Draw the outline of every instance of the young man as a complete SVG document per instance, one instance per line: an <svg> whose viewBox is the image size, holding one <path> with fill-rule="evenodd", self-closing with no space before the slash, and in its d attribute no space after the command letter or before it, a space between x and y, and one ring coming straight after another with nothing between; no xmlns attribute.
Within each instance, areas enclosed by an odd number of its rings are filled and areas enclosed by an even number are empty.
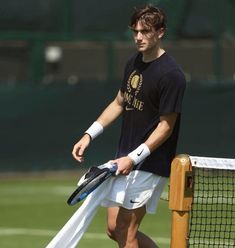
<svg viewBox="0 0 235 248"><path fill-rule="evenodd" d="M141 222L145 214L154 212L166 180L170 173L170 164L175 155L180 123L181 105L186 83L183 73L173 58L169 56L161 46L161 40L164 35L166 28L164 13L159 9L152 6L147 6L137 9L131 18L130 27L133 33L133 37L138 51L128 62L125 69L123 82L116 97L85 133L83 137L75 145L73 151L73 157L82 163L85 150L93 139L103 132L105 128L122 114L122 124L119 145L116 157L113 161L118 165L119 176L115 177L110 194L102 204L108 208L107 213L107 232L110 238L116 241L120 248L156 248L157 246L150 238L138 230Z"/></svg>

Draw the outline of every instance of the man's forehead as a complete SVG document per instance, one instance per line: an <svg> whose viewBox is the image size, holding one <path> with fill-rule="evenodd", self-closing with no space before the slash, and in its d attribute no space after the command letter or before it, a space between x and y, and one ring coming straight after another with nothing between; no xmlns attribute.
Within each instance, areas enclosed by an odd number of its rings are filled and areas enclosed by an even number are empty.
<svg viewBox="0 0 235 248"><path fill-rule="evenodd" d="M138 21L132 28L132 30L137 31L143 31L144 30L149 31L153 30L153 27L150 26L145 24L146 23L144 23L140 21Z"/></svg>

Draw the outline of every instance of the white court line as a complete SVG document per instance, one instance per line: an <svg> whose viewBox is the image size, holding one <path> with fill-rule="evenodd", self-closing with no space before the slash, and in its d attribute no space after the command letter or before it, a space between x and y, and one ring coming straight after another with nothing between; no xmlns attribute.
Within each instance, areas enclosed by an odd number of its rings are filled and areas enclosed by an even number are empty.
<svg viewBox="0 0 235 248"><path fill-rule="evenodd" d="M35 229L17 228L0 228L0 236L7 236L16 235L20 235L43 236L54 236L56 233L56 231L49 230Z"/></svg>
<svg viewBox="0 0 235 248"><path fill-rule="evenodd" d="M40 236L50 236L52 237L56 235L58 231L41 229L37 229L21 228L6 228L0 227L0 236L6 236L21 235ZM85 239L89 239L104 240L108 239L107 235L103 233L92 233L86 232L88 233L85 233L83 238ZM153 240L161 244L170 244L170 240L169 238L159 237L152 237Z"/></svg>

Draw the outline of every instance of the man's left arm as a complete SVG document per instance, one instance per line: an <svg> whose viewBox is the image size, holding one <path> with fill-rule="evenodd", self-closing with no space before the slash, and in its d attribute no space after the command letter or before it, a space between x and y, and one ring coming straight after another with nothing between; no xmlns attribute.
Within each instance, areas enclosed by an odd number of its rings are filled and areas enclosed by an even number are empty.
<svg viewBox="0 0 235 248"><path fill-rule="evenodd" d="M160 121L156 128L155 129L150 135L146 141L142 144L135 150L132 152L127 155L129 156L122 157L115 160L114 161L118 166L118 170L120 174L124 174L126 175L130 173L130 172L133 168L135 164L142 160L146 157L152 152L164 143L170 136L174 128L175 123L178 115L178 113L171 113L160 117Z"/></svg>
<svg viewBox="0 0 235 248"><path fill-rule="evenodd" d="M145 142L150 151L151 152L155 150L156 149L168 139L172 133L178 114L179 113L171 113L167 115L165 115L160 117L160 121L158 125L154 131L153 131L149 137Z"/></svg>

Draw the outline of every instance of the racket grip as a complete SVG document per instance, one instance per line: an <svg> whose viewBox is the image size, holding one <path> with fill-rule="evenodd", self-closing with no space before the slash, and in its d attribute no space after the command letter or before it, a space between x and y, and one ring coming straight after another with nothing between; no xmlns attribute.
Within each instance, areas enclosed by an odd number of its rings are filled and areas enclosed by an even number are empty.
<svg viewBox="0 0 235 248"><path fill-rule="evenodd" d="M110 166L110 171L113 172L115 176L119 175L120 173L119 174L117 163L109 162L108 162L109 163L111 167Z"/></svg>

